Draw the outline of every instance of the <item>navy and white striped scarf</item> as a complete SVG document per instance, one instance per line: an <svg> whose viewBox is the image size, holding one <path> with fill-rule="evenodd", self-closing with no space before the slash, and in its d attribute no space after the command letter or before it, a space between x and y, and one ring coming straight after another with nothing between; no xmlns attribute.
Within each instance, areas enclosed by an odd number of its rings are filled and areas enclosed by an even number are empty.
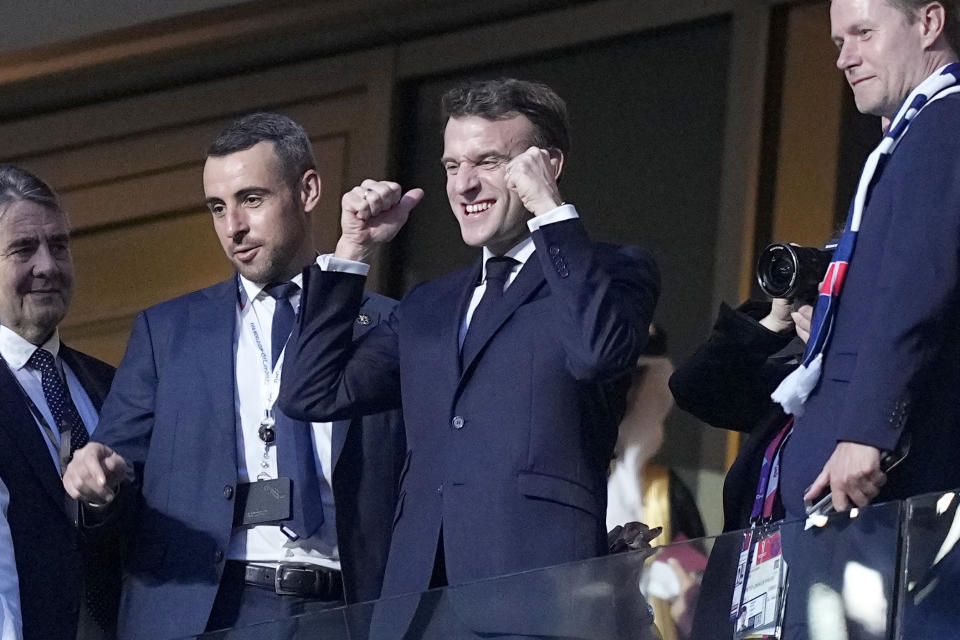
<svg viewBox="0 0 960 640"><path fill-rule="evenodd" d="M884 137L865 163L849 213L846 225L820 289L814 312L810 334L802 364L783 380L771 396L789 414L802 415L805 402L816 386L820 378L823 358L830 341L836 310L846 273L852 257L862 218L871 190L913 119L922 108L934 100L960 90L960 63L951 63L930 76L912 91L898 111Z"/></svg>

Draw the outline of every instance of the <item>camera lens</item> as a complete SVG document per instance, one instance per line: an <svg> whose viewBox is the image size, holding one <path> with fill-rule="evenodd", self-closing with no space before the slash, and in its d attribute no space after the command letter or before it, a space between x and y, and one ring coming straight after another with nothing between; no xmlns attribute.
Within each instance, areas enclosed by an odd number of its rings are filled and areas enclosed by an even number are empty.
<svg viewBox="0 0 960 640"><path fill-rule="evenodd" d="M796 279L798 263L795 254L789 246L782 244L775 244L767 247L762 253L758 261L757 273L758 281L762 290L771 297L787 297Z"/></svg>
<svg viewBox="0 0 960 640"><path fill-rule="evenodd" d="M769 268L768 281L773 288L785 288L789 286L795 272L795 265L788 257L782 256L777 256L773 261Z"/></svg>

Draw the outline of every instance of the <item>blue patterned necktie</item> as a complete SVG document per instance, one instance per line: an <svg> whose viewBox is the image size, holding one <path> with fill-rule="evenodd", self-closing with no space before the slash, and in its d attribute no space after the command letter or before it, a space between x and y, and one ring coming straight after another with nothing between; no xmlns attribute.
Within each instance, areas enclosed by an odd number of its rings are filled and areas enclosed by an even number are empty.
<svg viewBox="0 0 960 640"><path fill-rule="evenodd" d="M89 439L87 431L69 393L68 387L57 369L54 356L46 350L37 348L28 360L27 365L41 373L41 384L45 399L58 429L61 433L70 428L70 448L71 458L74 451L86 445ZM101 569L105 562L100 560L99 556L105 553L101 547L93 545L86 548L82 558L84 565L84 592L86 607L94 621L104 630L109 629L112 623L110 613L113 609L109 603L119 598L119 591L115 591L113 587L105 584Z"/></svg>
<svg viewBox="0 0 960 640"><path fill-rule="evenodd" d="M27 362L28 366L41 373L42 388L46 402L54 419L56 428L59 432L70 431L70 454L87 444L89 436L80 416L70 396L69 391L56 366L54 356L48 351L37 347Z"/></svg>
<svg viewBox="0 0 960 640"><path fill-rule="evenodd" d="M275 421L278 471L280 476L292 478L292 518L282 527L298 537L310 537L316 534L324 520L317 468L309 423L293 420L280 411L275 409ZM299 291L299 286L290 282L267 285L265 290L276 302L271 329L271 354L274 367L286 344L295 321L295 313L289 297Z"/></svg>

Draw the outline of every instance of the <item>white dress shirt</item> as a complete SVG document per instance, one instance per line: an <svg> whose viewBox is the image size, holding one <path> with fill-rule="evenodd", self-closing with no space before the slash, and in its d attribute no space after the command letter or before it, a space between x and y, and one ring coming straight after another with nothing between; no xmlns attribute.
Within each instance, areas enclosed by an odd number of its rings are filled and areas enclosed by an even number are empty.
<svg viewBox="0 0 960 640"><path fill-rule="evenodd" d="M14 376L51 428L55 441L51 442L50 438L37 420L35 421L58 472L62 474L58 453L60 434L43 392L41 372L27 366L27 362L37 347L7 327L0 325L0 354L6 362ZM98 413L79 380L69 367L59 356L60 343L58 331L56 329L52 336L40 347L54 355L56 364L60 368L75 406L88 433L92 435L98 422Z"/></svg>
<svg viewBox="0 0 960 640"><path fill-rule="evenodd" d="M519 263L512 266L504 285L505 292L513 282L525 263L535 251L535 247L532 236L528 236L503 255L512 258ZM480 285L476 287L473 294L460 330L460 343L461 345L473 315L486 289L486 267L488 259L495 256L487 247L483 247L483 257L482 276ZM543 225L577 218L579 217L573 205L564 204L540 216L536 216L526 222L531 233L537 230Z"/></svg>
<svg viewBox="0 0 960 640"><path fill-rule="evenodd" d="M10 530L7 520L7 508L9 501L9 493L4 483L0 479L0 640L21 640L22 636L19 591L13 546Z"/></svg>
<svg viewBox="0 0 960 640"><path fill-rule="evenodd" d="M268 361L272 361L270 340L275 300L260 286L240 276L239 297L236 319L235 367L236 387L235 403L237 434L238 483L254 481L259 477L270 479L278 478L276 446L265 447L258 434L261 420L268 401L267 394L269 386L265 377L262 357L251 323L255 328ZM268 564L281 562L307 562L335 569L340 568L336 526L336 516L332 486L332 423L312 423L312 438L324 517L324 521L316 536L292 541L275 525L262 525L235 529L231 538L228 559ZM325 268L343 263L325 254L317 260ZM299 291L289 299L295 310L299 308L300 296ZM291 281L302 287L302 276L298 275ZM278 359L274 375L282 369L282 360ZM275 401L275 392L270 401Z"/></svg>

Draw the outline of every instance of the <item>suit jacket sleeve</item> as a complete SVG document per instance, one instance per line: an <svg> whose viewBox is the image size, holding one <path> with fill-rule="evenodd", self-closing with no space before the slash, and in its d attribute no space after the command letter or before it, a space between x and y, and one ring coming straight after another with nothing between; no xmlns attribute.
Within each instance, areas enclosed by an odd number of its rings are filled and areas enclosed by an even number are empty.
<svg viewBox="0 0 960 640"><path fill-rule="evenodd" d="M98 427L92 438L111 447L132 464L139 475L146 457L153 425L157 384L157 373L151 327L146 314L141 312L137 318L122 362L115 376L111 390L103 406Z"/></svg>
<svg viewBox="0 0 960 640"><path fill-rule="evenodd" d="M937 383L924 377L942 344L957 338L957 288L960 281L960 152L955 141L960 128L960 96L951 96L928 105L914 121L880 179L892 180L889 223L881 237L870 240L880 243L877 267L876 291L867 292L870 300L841 310L855 315L854 326L862 328L846 401L837 422L837 440L870 444L882 450L894 450L900 440L912 399L920 385ZM870 218L865 215L860 241L864 241ZM829 357L843 358L831 348L824 366L830 366ZM854 251L851 268L855 268L860 245ZM846 301L841 292L841 305Z"/></svg>
<svg viewBox="0 0 960 640"><path fill-rule="evenodd" d="M353 342L353 324L357 320L363 295L364 277L352 274L324 271L314 264L304 272L301 309L285 353L278 404L286 414L298 420L323 421L350 419L359 414L369 414L400 407L399 361L397 335L399 319L395 309L389 318L370 331L357 344Z"/></svg>
<svg viewBox="0 0 960 640"><path fill-rule="evenodd" d="M567 366L572 376L580 380L600 380L617 376L634 367L648 337L648 331L659 292L659 274L651 257L638 247L618 247L591 242L579 218L541 226L533 235L537 256L550 288L551 294L557 301L556 318L562 328L559 333L567 354Z"/></svg>
<svg viewBox="0 0 960 640"><path fill-rule="evenodd" d="M679 407L714 427L747 432L760 423L774 405L769 395L794 366L768 359L789 344L793 334L782 335L769 331L756 320L769 313L770 303L748 303L736 311L723 303L709 339L673 373L669 382L670 388Z"/></svg>

